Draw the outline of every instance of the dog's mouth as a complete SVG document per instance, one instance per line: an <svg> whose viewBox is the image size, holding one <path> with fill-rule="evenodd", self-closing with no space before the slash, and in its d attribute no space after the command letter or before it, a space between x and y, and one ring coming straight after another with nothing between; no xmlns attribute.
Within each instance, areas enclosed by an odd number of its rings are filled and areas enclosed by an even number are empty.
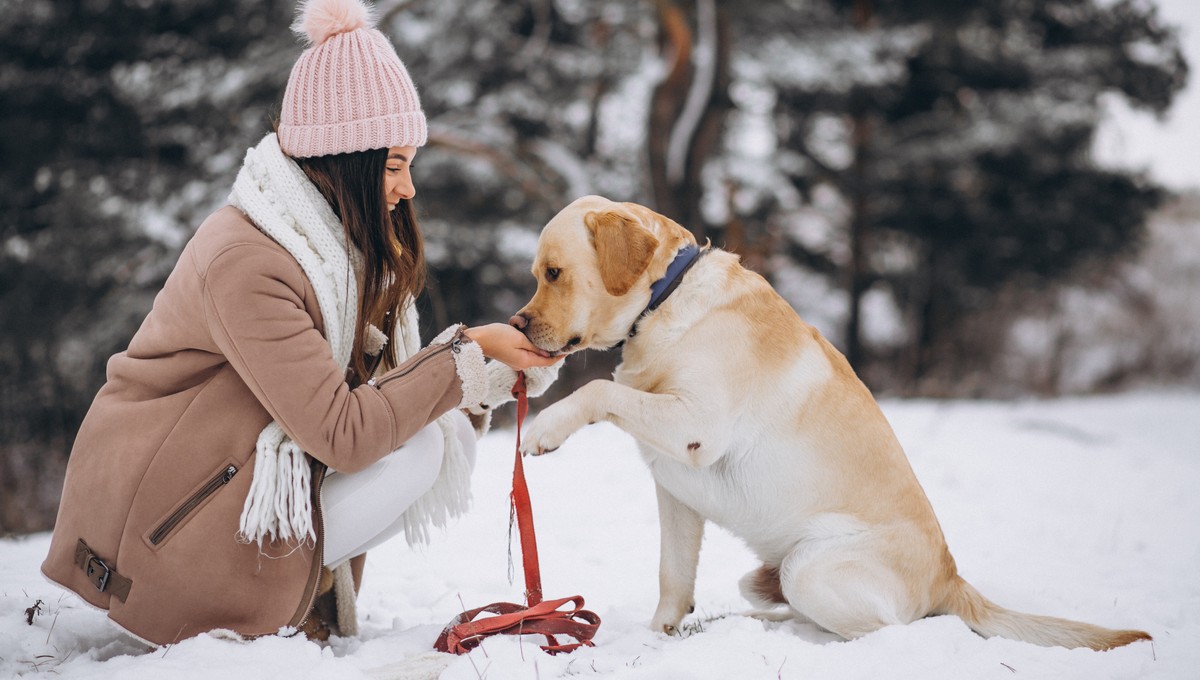
<svg viewBox="0 0 1200 680"><path fill-rule="evenodd" d="M562 357L589 349L600 351L606 351L618 346L622 343L619 341L604 341L593 337L584 343L580 337L574 337L559 348L555 350L545 350L554 358Z"/></svg>
<svg viewBox="0 0 1200 680"><path fill-rule="evenodd" d="M573 336L565 343L557 347L552 347L545 337L536 337L536 333L532 338L528 332L525 333L532 343L532 344L548 356L554 358L562 357L587 348L580 336Z"/></svg>
<svg viewBox="0 0 1200 680"><path fill-rule="evenodd" d="M564 356L586 348L582 345L582 337L576 336L568 340L567 343L558 349L551 352L554 357Z"/></svg>

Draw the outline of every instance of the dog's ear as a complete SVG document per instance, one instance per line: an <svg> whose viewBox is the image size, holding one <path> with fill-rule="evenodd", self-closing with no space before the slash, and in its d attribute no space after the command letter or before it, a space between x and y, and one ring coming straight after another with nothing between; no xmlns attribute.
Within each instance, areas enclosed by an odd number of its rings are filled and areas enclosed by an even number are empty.
<svg viewBox="0 0 1200 680"><path fill-rule="evenodd" d="M637 221L621 211L608 210L587 212L584 217L584 222L589 231L598 258L601 277L608 293L615 296L625 295L641 274L646 270L658 245L658 239Z"/></svg>

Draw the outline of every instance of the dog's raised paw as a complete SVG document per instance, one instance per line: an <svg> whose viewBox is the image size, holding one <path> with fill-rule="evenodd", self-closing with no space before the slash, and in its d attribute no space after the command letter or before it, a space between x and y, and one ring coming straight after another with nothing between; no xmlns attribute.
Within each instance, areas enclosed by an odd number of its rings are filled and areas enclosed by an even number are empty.
<svg viewBox="0 0 1200 680"><path fill-rule="evenodd" d="M566 439L583 425L585 421L578 410L567 400L563 400L541 412L534 420L522 440L522 453L529 455L541 455L555 451L564 443Z"/></svg>
<svg viewBox="0 0 1200 680"><path fill-rule="evenodd" d="M523 455L532 456L541 456L558 450L564 438L553 438L546 436L530 436L522 440L521 451Z"/></svg>

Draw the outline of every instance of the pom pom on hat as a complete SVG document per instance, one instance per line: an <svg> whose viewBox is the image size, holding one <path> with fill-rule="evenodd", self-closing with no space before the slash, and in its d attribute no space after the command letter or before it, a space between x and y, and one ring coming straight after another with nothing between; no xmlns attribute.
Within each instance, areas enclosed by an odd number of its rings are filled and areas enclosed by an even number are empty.
<svg viewBox="0 0 1200 680"><path fill-rule="evenodd" d="M304 0L300 7L299 16L292 27L293 31L307 38L311 45L320 45L332 36L372 26L373 20L371 10L360 0Z"/></svg>

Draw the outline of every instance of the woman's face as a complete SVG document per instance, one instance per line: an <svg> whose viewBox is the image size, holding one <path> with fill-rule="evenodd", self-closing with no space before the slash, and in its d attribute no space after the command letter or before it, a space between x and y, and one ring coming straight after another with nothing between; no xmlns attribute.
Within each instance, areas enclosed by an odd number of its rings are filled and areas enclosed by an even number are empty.
<svg viewBox="0 0 1200 680"><path fill-rule="evenodd" d="M412 181L411 168L416 152L416 147L410 146L396 146L388 149L384 183L385 195L389 211L393 210L401 199L412 199L415 195L415 188Z"/></svg>

